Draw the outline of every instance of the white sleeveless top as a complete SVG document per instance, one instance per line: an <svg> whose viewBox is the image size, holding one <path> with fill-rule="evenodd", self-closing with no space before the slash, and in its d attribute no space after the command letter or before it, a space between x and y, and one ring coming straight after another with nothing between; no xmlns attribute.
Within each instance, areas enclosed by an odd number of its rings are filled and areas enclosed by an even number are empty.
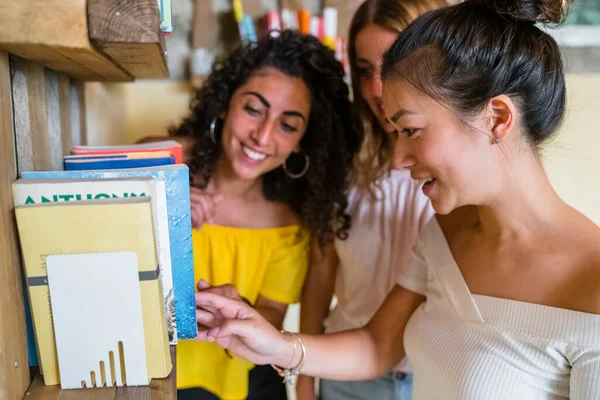
<svg viewBox="0 0 600 400"><path fill-rule="evenodd" d="M414 373L414 400L440 399L449 400L484 400L593 399L600 399L600 315L586 313L500 298L471 294L453 257L440 227L435 218L424 230L413 252L413 262L398 274L398 283L408 289L425 295L427 299L411 317L405 331L405 349Z"/></svg>
<svg viewBox="0 0 600 400"><path fill-rule="evenodd" d="M409 170L392 170L390 175L380 180L381 191L378 200L373 201L369 194L356 188L351 189L347 211L353 220L347 240L336 240L335 245L339 259L335 287L336 305L325 322L326 332L334 332L358 328L363 326L370 320L395 284L398 269L403 268L409 263L412 249L422 228L430 221L434 214L429 201L422 192L421 185L410 177Z"/></svg>

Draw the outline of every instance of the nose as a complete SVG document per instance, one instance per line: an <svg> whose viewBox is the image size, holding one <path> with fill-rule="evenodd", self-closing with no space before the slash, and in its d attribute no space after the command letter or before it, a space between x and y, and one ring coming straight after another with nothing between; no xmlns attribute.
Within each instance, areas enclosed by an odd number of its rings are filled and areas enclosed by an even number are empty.
<svg viewBox="0 0 600 400"><path fill-rule="evenodd" d="M272 126L268 121L264 121L259 124L256 127L253 131L251 135L256 144L262 147L267 145L271 140L273 131Z"/></svg>
<svg viewBox="0 0 600 400"><path fill-rule="evenodd" d="M375 73L372 78L370 84L369 90L370 90L372 96L376 99L381 99L382 95L382 82L381 77L379 73Z"/></svg>
<svg viewBox="0 0 600 400"><path fill-rule="evenodd" d="M392 163L392 167L395 169L409 169L415 165L417 161L413 151L409 140L400 134L395 141L394 148Z"/></svg>

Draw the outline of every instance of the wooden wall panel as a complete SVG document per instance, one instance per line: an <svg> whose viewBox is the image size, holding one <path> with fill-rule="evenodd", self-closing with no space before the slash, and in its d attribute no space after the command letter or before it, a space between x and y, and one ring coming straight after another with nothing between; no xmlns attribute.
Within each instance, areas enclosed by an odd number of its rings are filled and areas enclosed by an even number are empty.
<svg viewBox="0 0 600 400"><path fill-rule="evenodd" d="M70 89L69 100L70 104L71 132L71 141L73 145L87 145L86 106L84 84L81 82L70 79Z"/></svg>
<svg viewBox="0 0 600 400"><path fill-rule="evenodd" d="M13 114L11 94L9 59L8 54L0 51L0 313L3 321L0 325L0 399L7 400L21 399L27 388L30 380L27 353L25 321L21 275L20 254L13 209L13 205L11 185L17 176L16 148L13 126Z"/></svg>
<svg viewBox="0 0 600 400"><path fill-rule="evenodd" d="M37 170L52 170L52 163L45 151L49 148L48 137L48 118L46 102L46 87L44 67L16 56L11 56L12 89L15 125L15 133L17 148L17 159L18 171Z"/></svg>
<svg viewBox="0 0 600 400"><path fill-rule="evenodd" d="M71 83L70 79L66 74L58 73L57 76L58 96L58 100L60 120L60 127L62 147L61 151L61 155L69 154L73 143L73 126L72 128L73 120L71 117Z"/></svg>
<svg viewBox="0 0 600 400"><path fill-rule="evenodd" d="M62 123L63 116L61 112L61 102L59 90L59 77L57 72L45 69L46 98L47 120L47 140L48 146L46 150L47 161L51 170L61 170L63 164L62 160L63 152L63 142L61 133L64 125L70 131L70 123ZM66 111L68 114L68 107Z"/></svg>
<svg viewBox="0 0 600 400"><path fill-rule="evenodd" d="M63 168L62 157L69 152L73 141L81 142L84 135L81 125L85 118L81 115L82 91L77 88L73 89L73 83L65 74L46 69L42 66L33 62L11 55L12 96L13 96L18 171L37 170L59 170Z"/></svg>

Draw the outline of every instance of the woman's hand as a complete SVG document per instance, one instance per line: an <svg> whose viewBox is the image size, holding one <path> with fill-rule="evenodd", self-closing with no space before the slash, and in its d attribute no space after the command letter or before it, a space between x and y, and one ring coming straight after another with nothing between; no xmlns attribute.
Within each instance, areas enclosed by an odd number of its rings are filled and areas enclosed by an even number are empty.
<svg viewBox="0 0 600 400"><path fill-rule="evenodd" d="M299 361L301 353L295 346L293 337L281 333L276 329L254 309L242 301L208 290L204 290L196 293L196 317L200 327L197 340L215 342L235 354L256 364L274 364L286 368L295 367Z"/></svg>
<svg viewBox="0 0 600 400"><path fill-rule="evenodd" d="M200 279L197 284L198 292L208 292L217 294L234 300L243 301L236 287L232 284L228 284L216 286L211 286L205 279ZM200 329L209 329L219 325L224 321L221 320L215 320L216 316L212 314L206 314L201 305L196 302L196 318Z"/></svg>
<svg viewBox="0 0 600 400"><path fill-rule="evenodd" d="M190 203L191 209L192 227L195 229L200 230L204 223L211 223L215 216L217 206L223 201L223 195L219 194L210 193L192 186L190 189Z"/></svg>

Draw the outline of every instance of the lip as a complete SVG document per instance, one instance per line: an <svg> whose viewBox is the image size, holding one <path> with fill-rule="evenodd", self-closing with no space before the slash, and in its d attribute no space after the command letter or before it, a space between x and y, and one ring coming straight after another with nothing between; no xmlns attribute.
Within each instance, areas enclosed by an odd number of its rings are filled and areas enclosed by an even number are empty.
<svg viewBox="0 0 600 400"><path fill-rule="evenodd" d="M426 183L422 186L422 190L425 196L431 198L432 192L437 186L437 179L436 179L430 183Z"/></svg>

